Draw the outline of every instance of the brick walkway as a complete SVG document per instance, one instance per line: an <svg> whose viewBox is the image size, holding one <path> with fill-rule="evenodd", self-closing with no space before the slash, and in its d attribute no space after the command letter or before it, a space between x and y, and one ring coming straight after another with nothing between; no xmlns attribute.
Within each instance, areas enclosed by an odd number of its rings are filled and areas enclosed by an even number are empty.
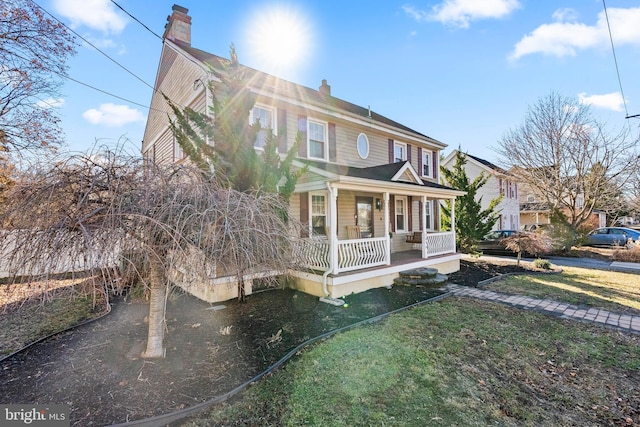
<svg viewBox="0 0 640 427"><path fill-rule="evenodd" d="M454 284L450 284L445 288L457 296L471 297L485 300L498 302L519 308L533 310L552 315L558 316L562 318L586 321L604 325L629 332L640 333L640 316L635 316L611 312L606 310L595 308L586 308L547 299L539 299L518 295L513 295L505 294L483 289L463 286Z"/></svg>

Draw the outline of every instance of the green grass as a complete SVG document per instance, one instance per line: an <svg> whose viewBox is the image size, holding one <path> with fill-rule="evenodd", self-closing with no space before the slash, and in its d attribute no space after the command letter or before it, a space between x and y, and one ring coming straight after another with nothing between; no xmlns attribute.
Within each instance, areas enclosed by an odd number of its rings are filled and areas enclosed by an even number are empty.
<svg viewBox="0 0 640 427"><path fill-rule="evenodd" d="M640 275L637 274L564 267L562 274L527 276L509 276L486 285L486 289L507 293L520 294L542 299L547 298L578 305L583 305L603 308L611 311L631 314L640 315Z"/></svg>
<svg viewBox="0 0 640 427"><path fill-rule="evenodd" d="M520 311L498 304L468 299L449 298L398 314L379 324L366 326L340 334L303 352L282 369L258 383L233 402L219 407L188 422L190 426L230 425L389 426L459 425L470 426L501 425L603 425L638 421L640 401L640 336L623 335L602 327L563 320L533 312Z"/></svg>

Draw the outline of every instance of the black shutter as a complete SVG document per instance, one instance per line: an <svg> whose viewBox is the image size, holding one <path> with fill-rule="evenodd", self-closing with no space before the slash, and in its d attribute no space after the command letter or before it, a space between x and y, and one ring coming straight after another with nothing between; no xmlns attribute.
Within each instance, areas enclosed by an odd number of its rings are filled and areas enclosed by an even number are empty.
<svg viewBox="0 0 640 427"><path fill-rule="evenodd" d="M283 109L278 109L277 114L277 124L278 142L279 140L278 149L279 153L288 153L287 128L287 111Z"/></svg>
<svg viewBox="0 0 640 427"><path fill-rule="evenodd" d="M336 135L336 123L329 123L328 126L329 151L329 161L336 162L337 158Z"/></svg>
<svg viewBox="0 0 640 427"><path fill-rule="evenodd" d="M307 137L307 117L302 115L298 116L298 131L301 135L301 143L299 147L299 157L303 158L307 158L307 146L308 142Z"/></svg>

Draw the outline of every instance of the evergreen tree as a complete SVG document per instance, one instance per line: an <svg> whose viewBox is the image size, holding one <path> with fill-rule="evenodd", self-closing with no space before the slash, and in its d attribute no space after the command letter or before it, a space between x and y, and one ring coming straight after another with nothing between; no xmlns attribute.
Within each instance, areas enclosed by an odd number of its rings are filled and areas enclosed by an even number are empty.
<svg viewBox="0 0 640 427"><path fill-rule="evenodd" d="M231 50L231 61L221 63L218 68L210 67L210 72L217 78L218 82L209 81L208 88L212 101L207 113L198 112L190 108L181 109L165 97L172 109L175 117L171 122L171 128L178 143L191 161L224 186L243 192L254 192L258 194L278 193L287 203L303 170L292 170L292 162L296 155L301 139L301 133L297 135L295 145L283 156L278 151L279 139L270 127L266 128L259 122L250 125L249 117L256 100L255 93L249 90L249 84L255 76L257 72L239 65L233 44ZM264 138L264 145L261 150L256 150L254 145L259 135Z"/></svg>
<svg viewBox="0 0 640 427"><path fill-rule="evenodd" d="M455 201L455 217L456 243L461 252L470 252L474 250L476 242L491 230L499 218L499 213L495 209L502 199L502 195L492 200L484 211L481 206L482 198L476 198L478 190L485 185L489 177L482 172L474 181L470 182L464 167L466 163L466 155L458 150L456 156L456 160L452 170L441 167L441 172L446 184L452 188L467 192L464 196L457 197ZM446 202L444 206L443 229L451 229L451 202Z"/></svg>

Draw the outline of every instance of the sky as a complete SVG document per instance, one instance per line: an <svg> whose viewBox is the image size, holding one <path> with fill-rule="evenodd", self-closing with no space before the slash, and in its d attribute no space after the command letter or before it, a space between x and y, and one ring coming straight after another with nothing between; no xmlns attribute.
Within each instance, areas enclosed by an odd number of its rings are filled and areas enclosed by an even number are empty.
<svg viewBox="0 0 640 427"><path fill-rule="evenodd" d="M69 150L84 151L98 143L115 145L120 141L133 150L140 149L162 46L161 35L174 2L188 9L192 20L192 46L228 58L230 45L234 43L240 63L317 90L324 78L335 97L363 106L448 145L445 154L456 148L490 161L499 162L496 150L504 134L522 123L528 108L552 92L589 104L594 117L614 131L626 128L637 138L640 118L624 119L640 113L640 3L629 0L606 0L607 22L604 0L383 0L316 1L210 0L36 0L37 4L85 39L69 64L69 80L65 80L60 99L48 103L57 105Z"/></svg>

